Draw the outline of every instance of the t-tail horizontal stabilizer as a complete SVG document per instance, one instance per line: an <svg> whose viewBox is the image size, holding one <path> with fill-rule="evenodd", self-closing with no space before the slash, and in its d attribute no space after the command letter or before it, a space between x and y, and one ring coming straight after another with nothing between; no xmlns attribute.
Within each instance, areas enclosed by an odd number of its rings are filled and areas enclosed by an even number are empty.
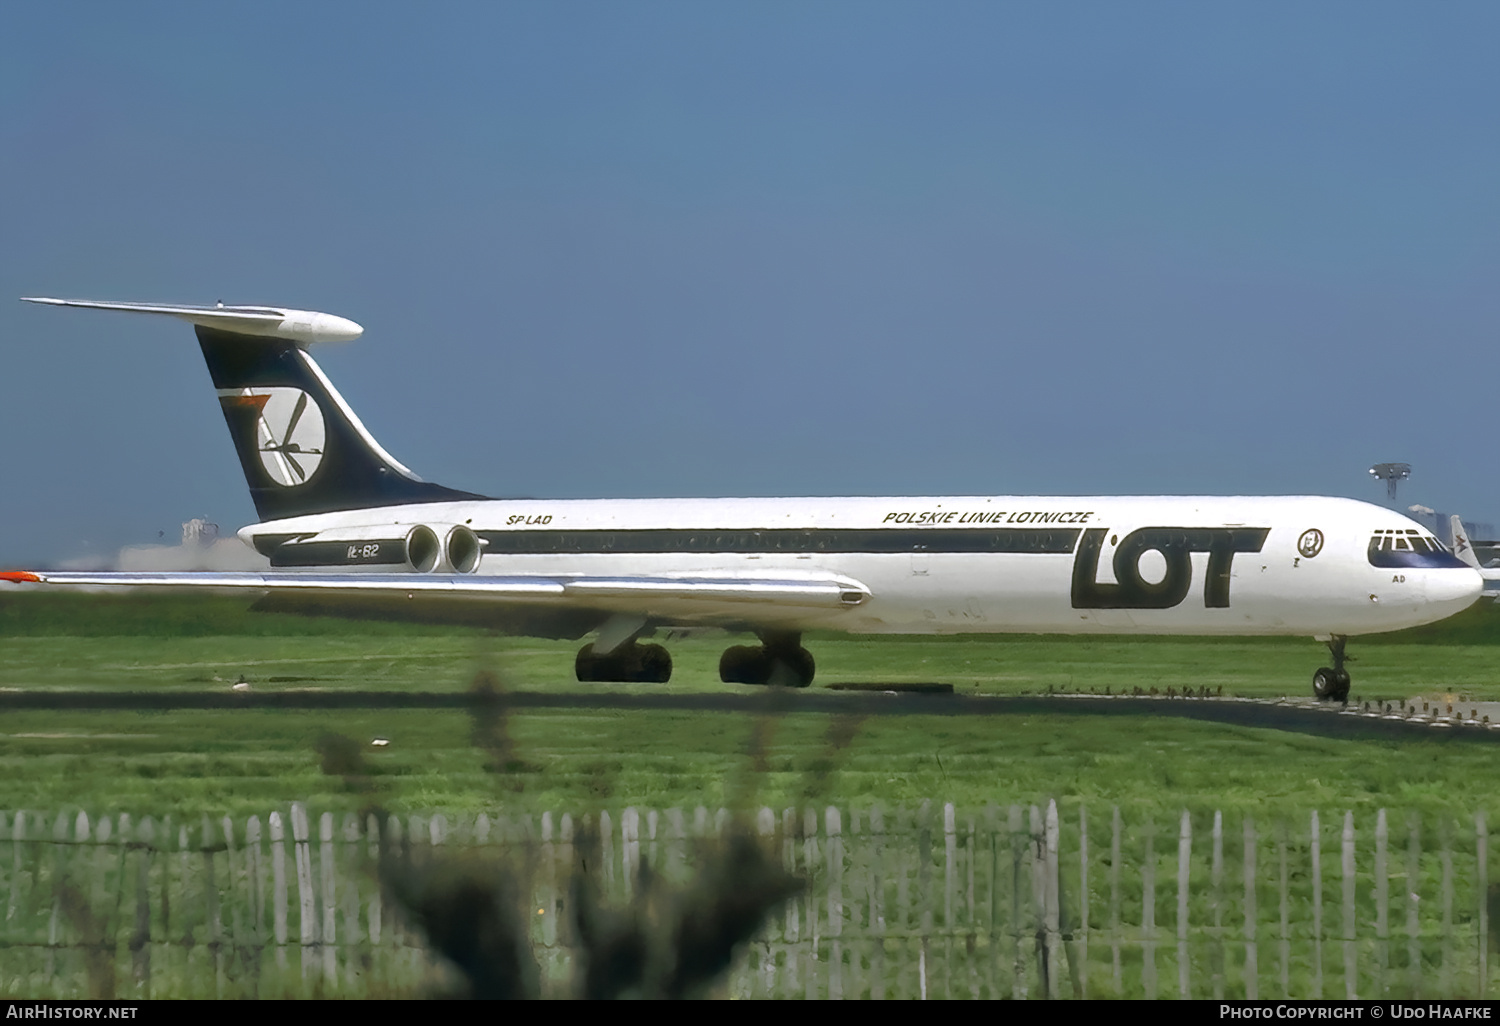
<svg viewBox="0 0 1500 1026"><path fill-rule="evenodd" d="M225 306L221 304L211 307L181 305L126 303L60 299L40 297L23 297L22 301L40 304L173 316L198 326L236 334L283 339L300 343L345 342L361 337L364 328L351 320L325 313L264 306Z"/></svg>

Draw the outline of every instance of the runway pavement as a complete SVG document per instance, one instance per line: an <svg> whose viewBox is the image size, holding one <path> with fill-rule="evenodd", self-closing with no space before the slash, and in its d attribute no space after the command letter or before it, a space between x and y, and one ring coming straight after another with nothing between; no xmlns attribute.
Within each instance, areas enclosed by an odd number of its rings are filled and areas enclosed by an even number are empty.
<svg viewBox="0 0 1500 1026"><path fill-rule="evenodd" d="M134 692L28 691L0 692L0 711L71 710L75 711L424 709L464 711L497 705L516 710L691 711L771 715L802 713L859 715L1023 717L1045 715L1172 717L1318 734L1324 736L1410 738L1422 736L1491 743L1500 742L1500 702L1451 702L1432 697L1398 702L1333 704L1307 699L1258 699L1211 696L1062 694L1006 696L962 695L903 685L870 684L854 689L748 689L709 693L653 693L647 684L637 691L608 690L520 691L497 693L413 691L330 691L311 689Z"/></svg>

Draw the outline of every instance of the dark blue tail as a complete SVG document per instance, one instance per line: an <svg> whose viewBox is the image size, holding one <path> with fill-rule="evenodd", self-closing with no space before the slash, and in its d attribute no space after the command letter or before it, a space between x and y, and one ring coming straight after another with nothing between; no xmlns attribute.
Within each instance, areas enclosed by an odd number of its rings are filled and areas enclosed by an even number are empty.
<svg viewBox="0 0 1500 1026"><path fill-rule="evenodd" d="M484 498L423 481L393 458L376 442L300 343L283 339L235 333L199 325L195 329L261 521L327 512L401 504Z"/></svg>

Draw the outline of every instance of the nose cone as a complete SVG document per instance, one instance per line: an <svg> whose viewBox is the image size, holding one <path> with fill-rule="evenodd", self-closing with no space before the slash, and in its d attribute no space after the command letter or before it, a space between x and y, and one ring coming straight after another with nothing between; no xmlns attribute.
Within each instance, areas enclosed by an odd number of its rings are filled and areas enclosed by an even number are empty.
<svg viewBox="0 0 1500 1026"><path fill-rule="evenodd" d="M1484 582L1478 570L1453 568L1429 573L1425 582L1428 602L1445 616L1457 613L1473 604L1482 595Z"/></svg>

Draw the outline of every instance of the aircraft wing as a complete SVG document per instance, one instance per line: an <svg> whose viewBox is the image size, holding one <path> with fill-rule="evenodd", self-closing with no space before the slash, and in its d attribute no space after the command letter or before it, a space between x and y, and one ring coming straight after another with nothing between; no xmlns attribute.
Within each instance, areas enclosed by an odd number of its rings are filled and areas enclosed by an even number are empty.
<svg viewBox="0 0 1500 1026"><path fill-rule="evenodd" d="M526 575L504 576L422 574L245 572L48 572L0 571L0 581L69 586L118 587L133 589L208 589L312 600L325 607L346 599L356 604L436 602L444 606L552 608L638 614L676 622L709 624L780 618L775 611L832 612L862 604L871 594L862 583L840 576L751 575L697 576L638 576Z"/></svg>

